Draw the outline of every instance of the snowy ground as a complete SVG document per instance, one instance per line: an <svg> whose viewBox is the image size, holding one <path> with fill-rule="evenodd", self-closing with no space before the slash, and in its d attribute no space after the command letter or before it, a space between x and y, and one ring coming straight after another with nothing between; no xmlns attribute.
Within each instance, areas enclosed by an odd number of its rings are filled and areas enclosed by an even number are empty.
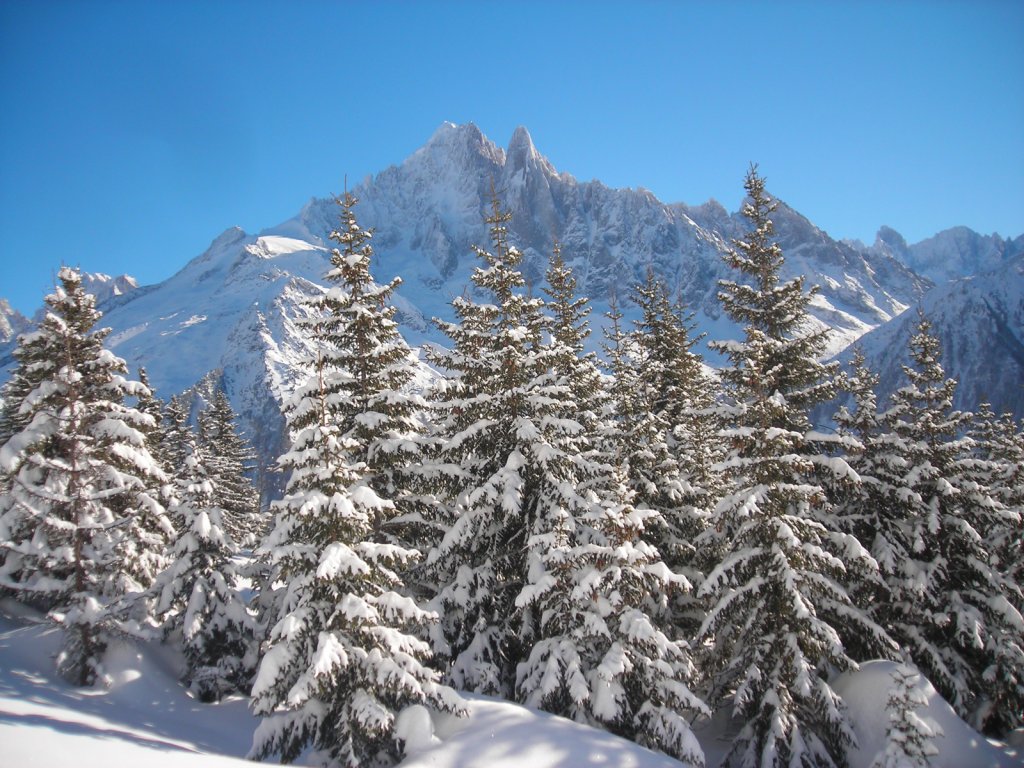
<svg viewBox="0 0 1024 768"><path fill-rule="evenodd" d="M109 682L106 688L76 689L55 678L53 660L60 644L60 632L7 601L0 606L0 768L24 768L73 764L78 768L226 768L254 764L243 761L257 720L247 711L247 700L239 697L214 705L202 705L188 696L175 679L176 658L159 648L122 645L113 648L106 659ZM590 766L625 768L679 768L679 763L606 733L497 700L473 696L469 719L431 718L425 710L407 710L400 722L410 750L402 768L572 768ZM928 686L931 702L926 713L945 730L934 768L1009 768L1024 765L1021 751L1001 748L976 735ZM886 689L893 665L877 661L837 684L854 714L862 749L853 756L851 768L868 768L884 737ZM716 765L726 747L727 724L712 721L697 731L711 766Z"/></svg>

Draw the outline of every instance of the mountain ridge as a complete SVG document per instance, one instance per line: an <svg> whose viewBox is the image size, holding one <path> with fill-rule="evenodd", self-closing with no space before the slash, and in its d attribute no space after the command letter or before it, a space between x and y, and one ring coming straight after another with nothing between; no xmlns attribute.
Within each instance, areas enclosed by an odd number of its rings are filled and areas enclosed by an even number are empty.
<svg viewBox="0 0 1024 768"><path fill-rule="evenodd" d="M554 242L577 275L579 293L592 299L593 347L600 345L602 317L613 294L621 299L653 269L694 313L698 329L713 339L736 338L741 331L724 316L716 298L718 279L734 277L721 258L731 239L743 235L746 220L712 200L697 206L662 202L646 189L612 189L597 181L580 181L553 166L537 149L526 127L517 127L506 149L497 146L473 124L443 124L407 159L368 178L354 188L360 225L375 228L373 273L381 281L398 275L404 280L395 297L401 331L414 346L445 341L429 320L433 317L451 319L450 299L472 288L468 277L478 262L471 247L490 245L485 218L493 192L511 213L510 236L523 253L523 270L532 291L539 291ZM272 465L284 442L280 405L302 377L301 360L311 350L295 321L305 313L303 298L320 291L328 265L330 234L337 225L337 207L331 198L311 198L295 216L253 235L231 226L168 279L156 285L107 290L100 303L112 332L107 344L134 369L143 365L161 397L181 392L215 369L264 467ZM773 217L785 258L784 277L803 275L822 288L810 307L815 325L835 331L828 355L840 353L855 340L885 324L921 300L933 284L896 258L901 237L893 230L882 248L837 241L781 200ZM10 368L12 340L0 346L0 367ZM936 241L948 249L960 241L949 238ZM964 254L963 265L980 258Z"/></svg>
<svg viewBox="0 0 1024 768"><path fill-rule="evenodd" d="M909 341L918 321L918 309L927 317L941 343L941 363L947 374L959 382L953 404L959 410L974 411L981 402L988 402L995 413L1013 413L1018 418L1024 417L1024 255L1024 251L998 264L993 269L951 281L928 292L918 305L894 320L866 334L854 346L862 347L868 367L879 373L878 395L880 404L906 382L902 367L909 364ZM847 364L852 358L852 347L837 358Z"/></svg>

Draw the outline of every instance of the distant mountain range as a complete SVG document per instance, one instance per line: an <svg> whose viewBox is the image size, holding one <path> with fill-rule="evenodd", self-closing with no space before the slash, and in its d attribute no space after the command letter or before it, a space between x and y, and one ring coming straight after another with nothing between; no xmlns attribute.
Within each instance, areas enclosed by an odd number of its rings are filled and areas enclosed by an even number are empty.
<svg viewBox="0 0 1024 768"><path fill-rule="evenodd" d="M721 257L728 244L746 230L746 220L712 200L700 206L662 203L644 189L611 189L596 181L584 182L557 170L537 151L527 130L519 127L503 150L472 125L445 124L416 153L356 187L358 221L376 229L374 275L381 281L398 274L404 281L396 297L402 330L412 345L444 341L430 322L431 317L451 318L450 299L471 289L468 277L477 261L470 246L490 244L484 218L493 188L504 206L512 212L511 237L524 253L524 271L533 291L540 291L549 255L556 241L578 277L580 292L593 300L595 327L615 293L629 316L628 290L653 269L696 314L697 326L712 339L735 338L740 332L722 313L716 297L718 278L733 277ZM293 322L303 312L302 298L318 290L328 264L328 235L337 222L337 205L330 199L313 199L293 218L253 236L236 228L225 231L200 255L163 283L138 288L131 279L93 275L90 289L98 293L111 333L108 344L133 367L145 366L159 394L165 397L190 387L211 372L226 390L263 462L272 463L284 442L279 406L298 381L297 361L307 344ZM906 344L907 309L923 305L944 340L947 372L961 380L959 406L973 408L981 396L1024 417L1024 291L1021 276L1024 235L1011 240L958 227L911 246L895 231L884 226L873 244L834 240L782 201L773 218L785 258L785 276L803 275L821 288L810 309L816 324L834 329L828 355L839 355L860 338L887 388L895 385ZM30 323L0 299L0 378L5 378L15 337Z"/></svg>
<svg viewBox="0 0 1024 768"><path fill-rule="evenodd" d="M932 332L942 340L943 364L947 375L959 380L955 405L962 410L975 410L980 403L989 402L996 413L1012 412L1019 418L1024 417L1024 252L1018 251L1015 255L1005 259L989 270L942 284L925 294L917 307L870 332L858 340L872 369L880 374L879 393L885 397L906 382L901 366L909 364L908 343L918 321L919 308L932 323ZM839 356L846 363L852 358L852 347Z"/></svg>
<svg viewBox="0 0 1024 768"><path fill-rule="evenodd" d="M105 304L108 300L124 295L138 288L137 282L133 277L126 275L114 277L100 273L85 273L82 279L86 290L95 296L98 304ZM33 321L40 319L43 303L40 299L40 308L31 320L12 308L7 300L0 296L0 366L5 352L4 345L14 340L16 336L31 327Z"/></svg>

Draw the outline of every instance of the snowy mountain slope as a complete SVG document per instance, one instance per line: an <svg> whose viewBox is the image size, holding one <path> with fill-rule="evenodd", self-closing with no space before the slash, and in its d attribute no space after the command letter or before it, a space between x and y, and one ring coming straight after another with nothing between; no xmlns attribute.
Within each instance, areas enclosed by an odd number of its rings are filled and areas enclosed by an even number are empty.
<svg viewBox="0 0 1024 768"><path fill-rule="evenodd" d="M989 272L957 280L932 290L921 299L920 307L933 324L933 331L942 341L942 363L947 375L959 381L954 407L973 411L981 401L988 400L996 413L1012 412L1019 418L1024 417L1024 253L1020 253ZM916 310L912 309L897 319L860 338L869 366L880 374L879 394L882 399L906 382L901 366L909 362L908 343L918 318ZM852 349L839 356L845 363L852 357Z"/></svg>
<svg viewBox="0 0 1024 768"><path fill-rule="evenodd" d="M746 230L745 219L712 201L699 206L666 205L643 189L611 189L596 181L582 182L555 169L538 151L526 129L517 129L506 149L499 148L472 125L445 124L418 150L399 165L388 168L357 187L359 223L376 228L374 276L383 281L399 274L404 282L395 296L402 331L412 345L442 341L429 318L451 318L450 299L468 290L470 273L478 262L470 246L490 244L483 216L489 209L492 185L503 205L512 211L511 236L524 253L524 270L535 292L541 289L548 256L556 240L577 274L580 292L594 300L593 325L599 325L612 293L625 294L652 269L696 312L697 327L713 339L735 337L739 331L722 313L716 297L718 279L732 276L720 257L727 244ZM297 364L306 351L306 341L295 325L304 297L317 289L328 266L329 233L337 223L337 205L330 199L313 199L293 218L253 236L236 228L225 231L200 255L163 283L136 289L131 279L91 276L88 288L100 294L104 325L112 327L109 345L134 368L143 365L163 398L189 387L211 370L216 370L264 467L270 466L284 445L280 406L302 375ZM822 289L811 310L816 323L833 327L831 354L915 304L929 285L890 252L838 242L782 203L774 216L789 276L802 274ZM0 378L12 363L10 342L0 346ZM592 346L599 346L602 334L594 332Z"/></svg>

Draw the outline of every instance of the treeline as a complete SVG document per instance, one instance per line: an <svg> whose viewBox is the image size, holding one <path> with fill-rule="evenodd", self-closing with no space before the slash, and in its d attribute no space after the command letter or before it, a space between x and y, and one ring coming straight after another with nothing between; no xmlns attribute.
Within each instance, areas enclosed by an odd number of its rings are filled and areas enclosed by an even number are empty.
<svg viewBox="0 0 1024 768"><path fill-rule="evenodd" d="M712 373L698 356L692 316L652 273L631 292L640 318L628 328L618 305L611 306L603 360L585 352L589 310L556 246L542 298L528 293L506 225L511 216L494 200L471 291L453 301L455 321L437 323L451 343L425 352L440 376L422 397L411 388L419 363L399 333L391 297L401 281L378 284L371 275L372 233L357 224L352 195L343 195L325 292L310 301L303 325L314 343L307 379L284 406L292 446L278 461L290 481L265 531L243 471L249 458L220 395L193 433L180 398L162 407L145 384L126 379L124 363L103 348L99 317L75 270L64 268L41 327L21 338L0 421L0 588L49 612L67 630L60 668L81 685L102 677L102 648L114 635L160 632L186 650L186 684L208 701L234 691L249 693L261 721L251 756L293 760L309 748L338 765L375 765L400 759L394 719L410 703L461 714L460 690L500 696L604 728L698 767L705 761L690 722L727 707L740 726L726 761L739 766L842 765L855 735L831 680L874 658L899 659L929 679L962 716L985 733L1000 735L1022 725L1024 670L1021 513L1024 506L1024 432L1010 417L956 412L928 320L920 316L904 385L884 405L875 401L876 378L858 355L849 374L818 360L827 340L806 313L816 289L779 277L784 255L773 239L771 199L754 167L746 177L748 233L726 255L736 279L720 283L721 307L745 331L739 341L711 341L727 363ZM924 764L934 749L908 674L892 694L887 760ZM852 395L832 429L814 428L809 413L841 392ZM246 541L260 543L247 565L234 555ZM244 602L237 587L244 576L256 593Z"/></svg>

